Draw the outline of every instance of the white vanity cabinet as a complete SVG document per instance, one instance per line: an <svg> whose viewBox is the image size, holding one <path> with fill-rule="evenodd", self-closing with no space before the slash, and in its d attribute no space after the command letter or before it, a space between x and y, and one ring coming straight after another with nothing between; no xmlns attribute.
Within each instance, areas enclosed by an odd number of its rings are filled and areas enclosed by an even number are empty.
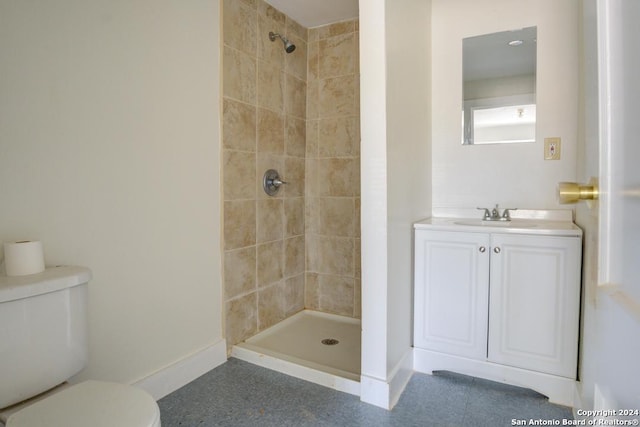
<svg viewBox="0 0 640 427"><path fill-rule="evenodd" d="M494 362L575 379L577 372L577 359L579 326L580 290L581 239L576 237L540 236L505 234L492 234L490 271L488 360Z"/></svg>
<svg viewBox="0 0 640 427"><path fill-rule="evenodd" d="M491 227L457 227L446 221L440 228L437 221L430 221L427 227L415 227L414 366L417 371L449 370L532 388L548 396L551 401L568 405L572 403L577 367L580 301L581 231L573 224L565 230L548 230L536 225L537 230Z"/></svg>
<svg viewBox="0 0 640 427"><path fill-rule="evenodd" d="M489 258L490 236L484 233L445 232L441 231L417 230L415 237L415 273L414 346L471 358L485 360L487 355L487 333L489 286Z"/></svg>

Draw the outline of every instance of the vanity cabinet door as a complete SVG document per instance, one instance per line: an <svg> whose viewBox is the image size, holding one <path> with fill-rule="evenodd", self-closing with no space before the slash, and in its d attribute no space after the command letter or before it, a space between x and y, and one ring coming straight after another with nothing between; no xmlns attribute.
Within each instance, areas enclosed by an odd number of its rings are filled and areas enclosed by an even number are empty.
<svg viewBox="0 0 640 427"><path fill-rule="evenodd" d="M478 359L486 360L487 342L488 293L489 269L489 235L484 233L448 232L425 230L415 230L415 314L414 346L420 348Z"/></svg>
<svg viewBox="0 0 640 427"><path fill-rule="evenodd" d="M488 359L493 362L571 378L576 376L579 319L581 241L580 237L565 237L492 234L489 331Z"/></svg>

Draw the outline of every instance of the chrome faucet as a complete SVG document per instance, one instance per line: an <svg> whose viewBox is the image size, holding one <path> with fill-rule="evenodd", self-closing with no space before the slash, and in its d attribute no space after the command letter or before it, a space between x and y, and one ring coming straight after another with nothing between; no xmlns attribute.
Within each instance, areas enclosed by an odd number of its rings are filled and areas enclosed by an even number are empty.
<svg viewBox="0 0 640 427"><path fill-rule="evenodd" d="M498 203L497 205L496 203L495 208L493 208L491 212L491 216L490 220L495 221L500 220L501 218L498 208Z"/></svg>
<svg viewBox="0 0 640 427"><path fill-rule="evenodd" d="M483 219L484 220L491 220L491 213L488 208L483 208L477 207L478 210L484 210Z"/></svg>
<svg viewBox="0 0 640 427"><path fill-rule="evenodd" d="M517 210L517 208L507 208L503 210L501 215L499 211L499 206L497 203L491 211L487 208L483 208L477 207L478 210L483 210L483 220L488 221L510 221L511 219L510 215L510 211Z"/></svg>
<svg viewBox="0 0 640 427"><path fill-rule="evenodd" d="M510 211L517 210L517 208L507 208L503 210L503 212L501 218L502 221L509 221L511 220Z"/></svg>

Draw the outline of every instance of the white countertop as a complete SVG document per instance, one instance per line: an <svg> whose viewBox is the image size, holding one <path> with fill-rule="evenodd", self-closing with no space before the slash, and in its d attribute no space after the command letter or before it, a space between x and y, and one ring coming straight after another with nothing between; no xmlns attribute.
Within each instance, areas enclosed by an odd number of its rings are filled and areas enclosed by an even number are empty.
<svg viewBox="0 0 640 427"><path fill-rule="evenodd" d="M448 231L474 232L520 234L562 236L569 236L582 237L582 230L570 220L553 220L533 218L512 218L511 222L493 221L484 221L480 218L431 217L414 223L414 229L422 229Z"/></svg>

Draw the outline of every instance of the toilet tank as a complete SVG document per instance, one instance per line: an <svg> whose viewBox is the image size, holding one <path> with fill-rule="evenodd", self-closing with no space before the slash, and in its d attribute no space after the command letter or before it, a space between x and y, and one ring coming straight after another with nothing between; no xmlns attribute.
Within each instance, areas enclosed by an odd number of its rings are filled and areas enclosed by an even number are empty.
<svg viewBox="0 0 640 427"><path fill-rule="evenodd" d="M45 269L42 273L14 277L0 276L0 409L27 399L60 384L84 368L88 359L87 320L87 284L91 277L91 271L85 267L60 266Z"/></svg>

